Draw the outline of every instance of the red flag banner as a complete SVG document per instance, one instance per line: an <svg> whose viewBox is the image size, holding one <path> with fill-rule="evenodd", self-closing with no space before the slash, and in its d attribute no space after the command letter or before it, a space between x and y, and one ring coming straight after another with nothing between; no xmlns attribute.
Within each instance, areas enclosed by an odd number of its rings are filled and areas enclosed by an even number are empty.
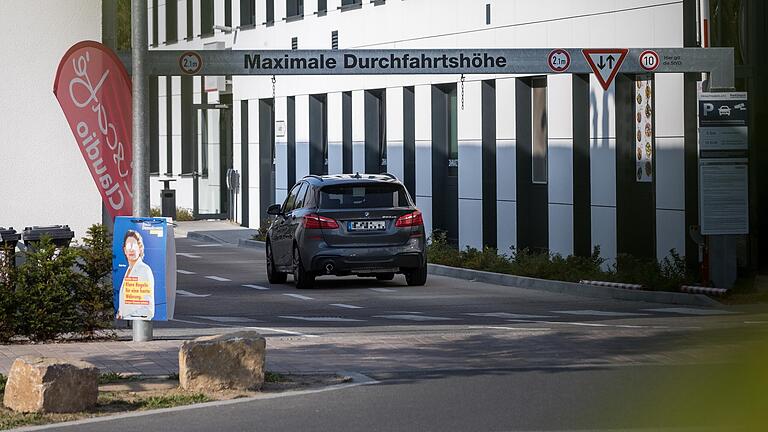
<svg viewBox="0 0 768 432"><path fill-rule="evenodd" d="M53 91L65 115L82 154L102 197L104 203L113 218L132 215L132 114L131 81L121 61L109 48L95 41L82 41L71 47L60 61L55 79Z"/></svg>

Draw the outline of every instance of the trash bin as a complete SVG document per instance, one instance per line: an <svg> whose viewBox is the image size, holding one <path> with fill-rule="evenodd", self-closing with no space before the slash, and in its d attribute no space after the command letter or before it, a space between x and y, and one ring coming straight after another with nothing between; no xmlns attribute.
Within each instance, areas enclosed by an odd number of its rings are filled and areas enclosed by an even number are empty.
<svg viewBox="0 0 768 432"><path fill-rule="evenodd" d="M174 179L161 179L160 181L164 183L164 187L161 191L161 217L170 217L174 220L178 219L177 218L176 201L176 191L170 188L170 182L177 181Z"/></svg>
<svg viewBox="0 0 768 432"><path fill-rule="evenodd" d="M15 266L16 255L15 252L16 247L21 237L12 227L6 228L0 226L0 281L4 281L8 279L7 271L11 268Z"/></svg>
<svg viewBox="0 0 768 432"><path fill-rule="evenodd" d="M55 246L60 247L68 247L74 237L74 232L66 225L55 225L51 226L41 226L25 227L22 237L25 246L30 247L30 246L34 247L43 237L47 236L51 238Z"/></svg>

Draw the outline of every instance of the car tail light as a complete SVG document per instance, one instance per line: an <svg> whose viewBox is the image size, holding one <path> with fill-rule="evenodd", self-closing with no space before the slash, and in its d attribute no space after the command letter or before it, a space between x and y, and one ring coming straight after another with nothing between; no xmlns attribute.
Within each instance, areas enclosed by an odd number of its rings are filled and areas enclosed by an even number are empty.
<svg viewBox="0 0 768 432"><path fill-rule="evenodd" d="M423 226L423 220L422 213L418 210L411 213L402 216L398 218L395 224L396 227L402 227Z"/></svg>
<svg viewBox="0 0 768 432"><path fill-rule="evenodd" d="M304 228L309 229L335 229L340 228L336 220L317 215L315 213L304 216L303 224Z"/></svg>

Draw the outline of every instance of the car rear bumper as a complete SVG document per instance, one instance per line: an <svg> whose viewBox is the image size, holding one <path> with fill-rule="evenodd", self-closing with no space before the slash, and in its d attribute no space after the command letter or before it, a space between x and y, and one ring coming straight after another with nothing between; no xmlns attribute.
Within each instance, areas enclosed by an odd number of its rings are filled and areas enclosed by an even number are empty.
<svg viewBox="0 0 768 432"><path fill-rule="evenodd" d="M311 259L311 271L321 274L333 274L356 273L395 272L418 267L424 264L425 258L425 251L414 248L410 245L403 246L370 248L327 248L319 250Z"/></svg>

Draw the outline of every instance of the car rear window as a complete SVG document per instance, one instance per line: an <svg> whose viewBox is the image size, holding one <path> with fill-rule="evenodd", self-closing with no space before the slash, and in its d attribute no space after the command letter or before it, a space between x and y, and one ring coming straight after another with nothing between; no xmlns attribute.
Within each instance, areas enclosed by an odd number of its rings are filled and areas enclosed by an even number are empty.
<svg viewBox="0 0 768 432"><path fill-rule="evenodd" d="M320 194L320 208L325 209L366 209L373 208L406 207L410 206L410 202L408 198L407 193L403 187L399 185L379 184L350 184L348 185L341 185L327 186L321 189Z"/></svg>

